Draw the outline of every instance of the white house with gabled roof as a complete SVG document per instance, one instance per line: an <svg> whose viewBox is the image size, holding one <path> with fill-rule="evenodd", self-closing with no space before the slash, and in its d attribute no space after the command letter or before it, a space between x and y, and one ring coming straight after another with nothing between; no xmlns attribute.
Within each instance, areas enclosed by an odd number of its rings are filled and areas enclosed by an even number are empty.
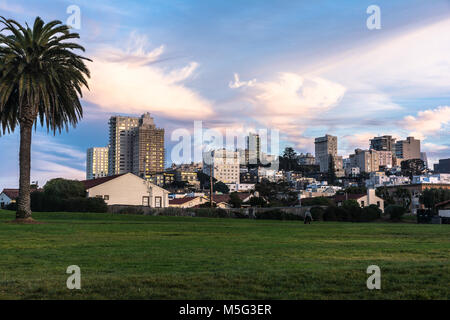
<svg viewBox="0 0 450 320"><path fill-rule="evenodd" d="M128 205L143 206L155 208L165 208L169 206L169 191L166 190L154 184L131 173L122 174L82 181L86 189L88 197L96 197L103 198L107 205Z"/></svg>

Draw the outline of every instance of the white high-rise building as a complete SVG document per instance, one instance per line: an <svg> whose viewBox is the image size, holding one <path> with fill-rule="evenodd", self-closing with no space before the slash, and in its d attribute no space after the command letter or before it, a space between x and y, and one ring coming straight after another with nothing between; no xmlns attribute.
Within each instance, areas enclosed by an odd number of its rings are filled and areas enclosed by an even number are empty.
<svg viewBox="0 0 450 320"><path fill-rule="evenodd" d="M108 174L108 159L109 147L95 147L87 149L86 166L86 179L91 180L89 179L94 179L107 176Z"/></svg>
<svg viewBox="0 0 450 320"><path fill-rule="evenodd" d="M228 184L240 184L240 154L236 151L232 151L224 149L220 149L203 153L203 172L209 176L212 169L212 176L219 181Z"/></svg>

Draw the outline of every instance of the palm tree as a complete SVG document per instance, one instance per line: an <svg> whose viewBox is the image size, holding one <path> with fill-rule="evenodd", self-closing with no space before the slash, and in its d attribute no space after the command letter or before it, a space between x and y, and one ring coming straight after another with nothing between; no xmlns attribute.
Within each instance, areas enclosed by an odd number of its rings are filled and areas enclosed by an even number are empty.
<svg viewBox="0 0 450 320"><path fill-rule="evenodd" d="M13 20L0 17L0 23L3 27L0 32L0 132L13 132L16 126L20 126L20 142L19 161L20 165L19 194L17 205L16 219L31 219L30 196L30 154L33 124L36 128L38 122L54 134L77 124L78 120L82 118L82 107L79 100L82 95L82 86L89 88L85 77L89 78L90 74L84 62L87 58L75 54L73 50L85 50L82 46L66 41L72 39L79 39L79 34L70 32L70 27L62 25L61 21L55 21L45 24L41 18L36 18L32 30L26 23L26 28Z"/></svg>

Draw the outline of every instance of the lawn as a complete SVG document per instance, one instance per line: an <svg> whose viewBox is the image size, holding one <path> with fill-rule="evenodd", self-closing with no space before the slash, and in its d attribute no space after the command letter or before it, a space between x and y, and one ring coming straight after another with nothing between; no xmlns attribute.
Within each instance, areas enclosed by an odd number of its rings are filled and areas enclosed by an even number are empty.
<svg viewBox="0 0 450 320"><path fill-rule="evenodd" d="M420 225L409 223L340 223L324 222L305 225L298 221L280 221L179 217L164 217L76 213L35 213L33 218L46 223L38 225L18 225L5 222L13 219L13 212L0 211L0 299L275 299L450 299L450 225ZM82 290L67 290L65 269L70 265L77 265L81 267ZM381 290L368 290L366 268L374 264L381 268Z"/></svg>

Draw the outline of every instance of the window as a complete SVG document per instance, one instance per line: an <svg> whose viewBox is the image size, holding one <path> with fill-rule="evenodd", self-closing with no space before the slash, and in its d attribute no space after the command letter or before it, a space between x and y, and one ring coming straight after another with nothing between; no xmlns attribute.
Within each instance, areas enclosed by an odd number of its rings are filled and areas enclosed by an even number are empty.
<svg viewBox="0 0 450 320"><path fill-rule="evenodd" d="M145 206L149 206L149 197L147 196L143 196L142 199L142 205Z"/></svg>
<svg viewBox="0 0 450 320"><path fill-rule="evenodd" d="M377 201L377 207L380 207L380 201Z"/></svg>
<svg viewBox="0 0 450 320"><path fill-rule="evenodd" d="M109 200L109 195L104 195L104 199L105 201Z"/></svg>
<svg viewBox="0 0 450 320"><path fill-rule="evenodd" d="M155 207L157 208L161 208L162 201L162 197L158 196L156 197L155 198Z"/></svg>
<svg viewBox="0 0 450 320"><path fill-rule="evenodd" d="M361 201L361 207L364 207L365 206L364 201Z"/></svg>

